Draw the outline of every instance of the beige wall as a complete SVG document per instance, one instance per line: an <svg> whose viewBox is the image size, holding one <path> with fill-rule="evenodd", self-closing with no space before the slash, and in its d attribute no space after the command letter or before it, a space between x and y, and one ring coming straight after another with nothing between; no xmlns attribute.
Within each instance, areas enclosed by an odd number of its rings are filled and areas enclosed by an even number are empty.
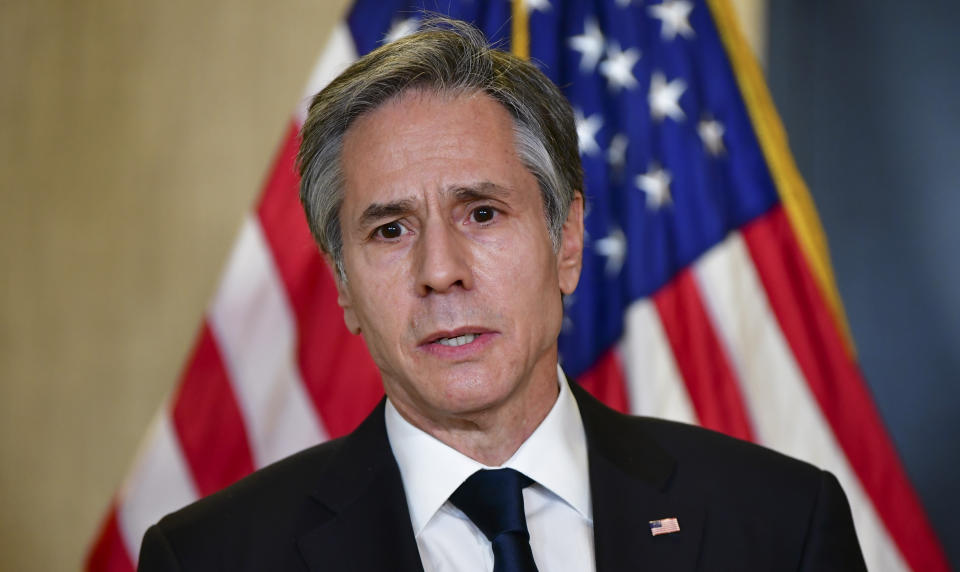
<svg viewBox="0 0 960 572"><path fill-rule="evenodd" d="M0 288L0 570L76 570L150 418L173 385L239 225L253 200L316 54L347 0L293 1L288 0L131 2L118 0L11 1L0 3L0 216L2 267ZM741 2L751 14L761 2Z"/></svg>
<svg viewBox="0 0 960 572"><path fill-rule="evenodd" d="M0 3L0 213L2 267L0 297L0 570L75 570L151 416L173 384L243 216L249 208L319 48L347 0L295 1L259 0L233 1L16 0Z"/></svg>

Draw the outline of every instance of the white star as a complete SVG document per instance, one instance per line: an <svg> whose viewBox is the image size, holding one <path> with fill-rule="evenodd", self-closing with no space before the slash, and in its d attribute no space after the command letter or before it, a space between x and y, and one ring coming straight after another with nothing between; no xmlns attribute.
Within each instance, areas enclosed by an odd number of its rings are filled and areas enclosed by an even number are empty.
<svg viewBox="0 0 960 572"><path fill-rule="evenodd" d="M419 20L416 18L410 18L402 20L396 20L392 23L390 28L384 38L382 43L386 44L407 36L417 31L419 27Z"/></svg>
<svg viewBox="0 0 960 572"><path fill-rule="evenodd" d="M604 47L604 37L595 19L591 17L586 20L584 33L570 38L567 42L571 48L581 53L580 69L585 73L593 72L603 53Z"/></svg>
<svg viewBox="0 0 960 572"><path fill-rule="evenodd" d="M678 33L686 38L689 38L695 35L694 31L689 22L689 16L694 6L689 2L684 0L664 0L661 4L649 6L648 11L651 16L661 20L662 24L661 29L661 35L664 40L673 40Z"/></svg>
<svg viewBox="0 0 960 572"><path fill-rule="evenodd" d="M632 69L641 56L641 51L632 47L623 52L618 43L611 43L607 50L607 57L600 65L600 73L606 77L610 88L615 91L623 88L634 89L637 85L637 81L633 74Z"/></svg>
<svg viewBox="0 0 960 572"><path fill-rule="evenodd" d="M677 121L685 120L685 114L679 104L679 99L687 87L684 81L679 78L667 83L663 73L658 71L652 74L650 89L648 101L654 120L661 121L665 116Z"/></svg>
<svg viewBox="0 0 960 572"><path fill-rule="evenodd" d="M628 139L626 135L622 133L618 133L612 137L607 150L607 159L609 164L616 170L622 169L625 163L626 157L626 151L628 144Z"/></svg>
<svg viewBox="0 0 960 572"><path fill-rule="evenodd" d="M606 274L611 277L618 275L623 264L625 257L627 246L625 235L619 228L616 228L606 237L595 242L595 251L607 259L605 270Z"/></svg>
<svg viewBox="0 0 960 572"><path fill-rule="evenodd" d="M580 110L576 108L575 113L575 121L578 139L578 144L579 150L582 155L597 155L601 150L596 141L596 135L603 124L603 118L599 113L593 114L589 117L585 118Z"/></svg>
<svg viewBox="0 0 960 572"><path fill-rule="evenodd" d="M553 8L548 0L523 0L525 7L528 12L537 11L545 12L550 10Z"/></svg>
<svg viewBox="0 0 960 572"><path fill-rule="evenodd" d="M658 208L667 203L672 202L670 189L670 185L672 178L669 172L654 164L648 173L639 175L635 179L635 183L637 187L645 192L647 197L647 206L653 208Z"/></svg>
<svg viewBox="0 0 960 572"><path fill-rule="evenodd" d="M630 6L633 1L634 0L615 0L616 5L621 8L626 8Z"/></svg>
<svg viewBox="0 0 960 572"><path fill-rule="evenodd" d="M699 122L697 129L699 135L709 153L714 156L722 155L725 151L725 147L723 139L725 128L720 122L712 118L705 118Z"/></svg>

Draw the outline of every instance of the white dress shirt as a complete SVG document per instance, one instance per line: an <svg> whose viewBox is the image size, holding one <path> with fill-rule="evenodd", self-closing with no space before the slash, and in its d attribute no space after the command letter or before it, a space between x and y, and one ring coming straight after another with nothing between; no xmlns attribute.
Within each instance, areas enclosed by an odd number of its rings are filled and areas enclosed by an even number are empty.
<svg viewBox="0 0 960 572"><path fill-rule="evenodd" d="M407 422L388 399L385 414L387 435L401 474L414 533L425 572L490 572L493 568L493 554L490 542L465 514L448 501L448 497L474 472L481 469L508 467L523 473L536 482L522 491L533 556L540 571L595 571L592 509L589 482L586 438L577 404L558 367L559 395L551 410L534 432L501 467L488 467L464 455Z"/></svg>

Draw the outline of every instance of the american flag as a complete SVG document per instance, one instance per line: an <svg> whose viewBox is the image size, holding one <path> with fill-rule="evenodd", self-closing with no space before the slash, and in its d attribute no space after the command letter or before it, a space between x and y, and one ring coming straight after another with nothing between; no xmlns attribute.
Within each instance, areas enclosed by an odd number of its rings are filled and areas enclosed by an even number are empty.
<svg viewBox="0 0 960 572"><path fill-rule="evenodd" d="M649 521L650 529L653 536L678 532L680 531L679 524L677 518L668 518L664 519Z"/></svg>
<svg viewBox="0 0 960 572"><path fill-rule="evenodd" d="M359 55L414 30L426 10L472 22L503 47L534 60L565 92L574 106L588 199L587 242L580 288L568 298L560 345L564 371L610 405L621 410L699 424L757 442L833 471L849 497L868 568L875 571L947 571L947 563L873 404L853 354L816 214L795 167L760 72L738 32L727 0L600 0L588 1L532 0L513 5L506 0L358 0L330 37L307 88L312 95ZM312 444L350 432L382 396L378 373L361 339L346 332L331 277L310 237L298 201L293 164L306 98L295 113L259 202L246 220L174 394L159 411L93 545L87 570L133 571L143 532L163 515L223 487L251 471Z"/></svg>

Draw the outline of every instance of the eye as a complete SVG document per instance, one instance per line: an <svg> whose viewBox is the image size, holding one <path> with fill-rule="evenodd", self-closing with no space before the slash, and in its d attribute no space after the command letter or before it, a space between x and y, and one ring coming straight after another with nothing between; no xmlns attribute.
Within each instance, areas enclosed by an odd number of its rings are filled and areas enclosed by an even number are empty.
<svg viewBox="0 0 960 572"><path fill-rule="evenodd" d="M374 237L390 240L396 239L402 236L407 230L400 222L396 221L391 222L377 227L374 232Z"/></svg>
<svg viewBox="0 0 960 572"><path fill-rule="evenodd" d="M481 206L471 210L471 218L474 222L481 223L485 223L491 221L495 216L497 211L493 207L487 206Z"/></svg>

